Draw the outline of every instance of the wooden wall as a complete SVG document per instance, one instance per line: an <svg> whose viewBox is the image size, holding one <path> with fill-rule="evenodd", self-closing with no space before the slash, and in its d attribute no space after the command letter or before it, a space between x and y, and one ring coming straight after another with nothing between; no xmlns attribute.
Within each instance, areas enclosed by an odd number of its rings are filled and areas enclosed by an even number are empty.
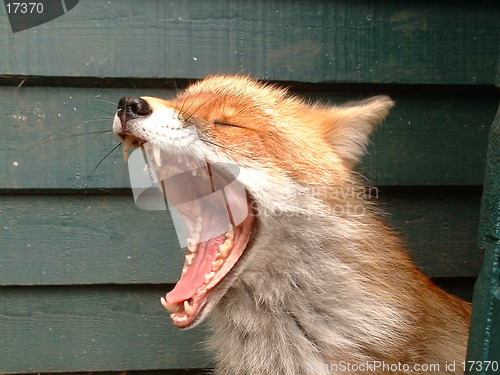
<svg viewBox="0 0 500 375"><path fill-rule="evenodd" d="M473 282L481 267L482 253L476 242L488 133L498 106L498 93L494 88L498 58L500 8L496 1L302 1L200 1L110 1L86 0L53 22L13 34L5 11L0 10L0 234L0 373L91 372L145 371L210 367L210 357L202 352L203 328L181 333L172 327L159 299L177 279L183 257L166 213L142 211L133 205L126 168L119 151L107 155L118 142L109 131L118 98L124 95L150 95L168 98L191 81L214 73L243 73L289 86L296 94L336 104L376 94L389 94L397 103L387 120L374 134L370 148L359 169L379 190L378 198L388 213L387 219L402 235L423 271L454 292L469 299Z"/></svg>

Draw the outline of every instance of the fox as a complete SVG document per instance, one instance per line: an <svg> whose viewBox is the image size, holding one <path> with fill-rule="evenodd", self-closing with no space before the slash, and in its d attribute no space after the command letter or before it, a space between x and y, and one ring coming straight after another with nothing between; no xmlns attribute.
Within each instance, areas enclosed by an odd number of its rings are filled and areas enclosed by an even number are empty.
<svg viewBox="0 0 500 375"><path fill-rule="evenodd" d="M208 177L220 170L219 186L235 181L245 194L226 193L226 206L235 205L245 213L214 235L203 236L208 227L216 226L222 216L202 207L187 206L178 211L187 224L186 257L180 278L173 290L160 299L176 327L189 330L207 319L207 348L214 358L216 375L260 375L393 374L464 373L460 364L465 360L471 308L470 304L441 290L417 268L399 236L385 223L379 210L364 192L366 182L354 169L366 151L370 134L385 118L394 104L392 99L383 95L335 106L311 102L290 93L288 89L243 75L214 75L193 83L170 100L146 96L120 98L112 129L121 141L125 160L133 150L149 145L161 179L161 153L184 154L204 162ZM179 191L186 190L189 182L183 179L182 186L163 187L163 194L175 201ZM224 169L224 165L236 166L237 173Z"/></svg>

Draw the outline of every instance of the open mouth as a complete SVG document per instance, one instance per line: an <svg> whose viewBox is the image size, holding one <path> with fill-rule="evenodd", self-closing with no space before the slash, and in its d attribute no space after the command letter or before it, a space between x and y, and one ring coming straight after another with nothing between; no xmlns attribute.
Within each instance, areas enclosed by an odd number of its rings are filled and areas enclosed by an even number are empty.
<svg viewBox="0 0 500 375"><path fill-rule="evenodd" d="M210 297L210 292L217 287L238 261L248 244L254 225L254 217L248 196L243 186L236 181L237 169L230 166L210 163L190 155L168 153L146 142L129 135L119 135L122 139L124 160L128 160L130 148L141 147L147 161L145 168L152 174L170 209L180 244L187 249L180 278L173 289L165 297L161 297L161 303L169 313L174 325L180 328L190 327L199 317Z"/></svg>
<svg viewBox="0 0 500 375"><path fill-rule="evenodd" d="M171 313L171 319L177 327L184 328L192 324L197 318L207 302L210 291L218 285L234 266L242 254L249 240L252 231L253 219L252 215L248 215L246 220L236 227L229 229L226 233L195 245L189 245L181 277L172 291L166 294L166 298L161 297L161 303Z"/></svg>

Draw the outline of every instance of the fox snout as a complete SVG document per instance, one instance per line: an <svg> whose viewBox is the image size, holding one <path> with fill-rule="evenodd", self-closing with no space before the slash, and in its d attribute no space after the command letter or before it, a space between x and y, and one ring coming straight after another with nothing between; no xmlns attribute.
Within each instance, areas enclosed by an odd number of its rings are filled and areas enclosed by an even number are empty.
<svg viewBox="0 0 500 375"><path fill-rule="evenodd" d="M152 113L152 110L149 105L148 102L140 97L136 97L130 96L131 97L124 96L119 100L118 105L118 110L117 115L120 120L123 134L127 132L127 122L132 119L138 119L146 116Z"/></svg>

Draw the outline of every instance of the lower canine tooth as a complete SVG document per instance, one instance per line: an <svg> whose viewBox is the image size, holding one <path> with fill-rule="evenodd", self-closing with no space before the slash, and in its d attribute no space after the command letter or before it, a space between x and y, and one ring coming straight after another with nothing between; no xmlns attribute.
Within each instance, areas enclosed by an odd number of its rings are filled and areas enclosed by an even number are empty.
<svg viewBox="0 0 500 375"><path fill-rule="evenodd" d="M187 315L190 316L193 314L193 309L191 305L190 306L187 300L185 301L184 302L184 309Z"/></svg>
<svg viewBox="0 0 500 375"><path fill-rule="evenodd" d="M161 297L160 300L161 303L166 310L172 313L180 306L178 305L174 305L168 304L164 297Z"/></svg>

